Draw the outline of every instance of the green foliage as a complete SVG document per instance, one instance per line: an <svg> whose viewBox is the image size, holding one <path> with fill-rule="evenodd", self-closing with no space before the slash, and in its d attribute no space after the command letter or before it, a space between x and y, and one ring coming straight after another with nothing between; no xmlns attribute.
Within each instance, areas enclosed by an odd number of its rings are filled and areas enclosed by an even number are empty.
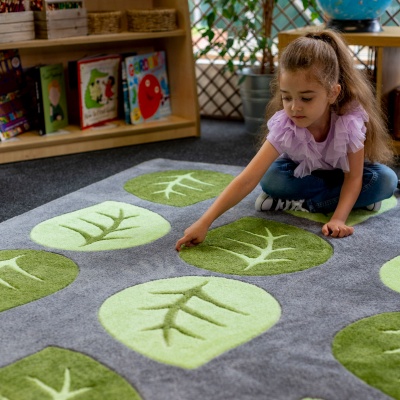
<svg viewBox="0 0 400 400"><path fill-rule="evenodd" d="M234 72L250 66L260 65L260 74L274 73L274 67L272 49L272 19L275 6L279 0L204 0L204 4L210 8L203 15L204 27L199 29L202 37L208 41L207 45L194 55L198 58L208 54L212 51L216 51L218 56L226 59L225 69ZM303 8L312 10L312 18L316 18L316 0L303 0ZM219 28L220 24L224 19L230 23L229 28Z"/></svg>

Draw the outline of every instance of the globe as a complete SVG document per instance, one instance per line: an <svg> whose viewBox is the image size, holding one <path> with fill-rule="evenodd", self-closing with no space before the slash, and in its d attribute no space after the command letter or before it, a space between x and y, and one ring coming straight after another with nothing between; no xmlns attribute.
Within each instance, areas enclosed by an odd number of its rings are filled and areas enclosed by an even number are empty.
<svg viewBox="0 0 400 400"><path fill-rule="evenodd" d="M392 2L392 0L316 0L319 7L330 19L328 22L328 27L334 27L347 32L376 32L382 30L379 23L378 18L382 15Z"/></svg>

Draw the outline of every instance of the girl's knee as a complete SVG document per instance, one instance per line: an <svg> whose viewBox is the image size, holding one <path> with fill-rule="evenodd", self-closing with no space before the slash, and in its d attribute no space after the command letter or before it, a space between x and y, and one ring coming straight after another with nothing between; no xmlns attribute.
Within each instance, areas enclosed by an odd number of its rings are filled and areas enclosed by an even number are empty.
<svg viewBox="0 0 400 400"><path fill-rule="evenodd" d="M366 188L370 187L374 188L375 193L379 194L382 199L388 198L392 196L397 186L398 182L398 178L396 173L389 167L385 165L379 164L372 164L374 165L367 166L368 174L367 173L368 180L365 184Z"/></svg>
<svg viewBox="0 0 400 400"><path fill-rule="evenodd" d="M392 196L397 187L398 182L398 178L397 175L394 170L386 166L385 167L381 174L380 175L380 183L382 192L386 194L386 198Z"/></svg>

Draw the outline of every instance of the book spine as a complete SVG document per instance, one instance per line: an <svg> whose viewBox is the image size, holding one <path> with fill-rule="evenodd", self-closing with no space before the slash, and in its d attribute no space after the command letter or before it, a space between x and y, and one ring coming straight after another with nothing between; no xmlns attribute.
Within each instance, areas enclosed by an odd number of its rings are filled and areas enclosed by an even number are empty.
<svg viewBox="0 0 400 400"><path fill-rule="evenodd" d="M124 115L126 124L131 124L130 111L129 96L129 92L126 69L125 60L121 63L121 77L122 83L123 101Z"/></svg>
<svg viewBox="0 0 400 400"><path fill-rule="evenodd" d="M35 75L34 84L36 98L37 112L37 117L38 124L37 128L39 135L44 135L46 134L45 125L45 119L43 107L43 96L41 84L40 73L40 69L36 67L35 71Z"/></svg>

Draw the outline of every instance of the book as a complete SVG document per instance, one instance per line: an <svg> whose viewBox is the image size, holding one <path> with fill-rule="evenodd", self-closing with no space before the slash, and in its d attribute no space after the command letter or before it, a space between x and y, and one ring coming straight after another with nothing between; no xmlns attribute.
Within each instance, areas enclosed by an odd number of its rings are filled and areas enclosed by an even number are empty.
<svg viewBox="0 0 400 400"><path fill-rule="evenodd" d="M0 140L6 140L30 129L30 126L23 96L24 94L25 79L18 50L6 50L0 52Z"/></svg>
<svg viewBox="0 0 400 400"><path fill-rule="evenodd" d="M126 62L126 58L133 56L137 54L136 52L131 52L129 53L122 53L121 56L121 84L123 96L123 113L126 124L130 124L131 123L130 118L130 109L129 94L129 90L127 78Z"/></svg>
<svg viewBox="0 0 400 400"><path fill-rule="evenodd" d="M128 57L124 60L127 73L128 90L130 105L130 122L133 124L139 124L144 122L161 118L171 114L170 96L166 63L166 56L164 51L160 51Z"/></svg>
<svg viewBox="0 0 400 400"><path fill-rule="evenodd" d="M32 128L37 130L40 135L57 132L69 124L68 117L68 111L66 89L63 63L53 64L36 66L27 70L26 74L31 87L31 93L34 93L33 104L32 108L34 111L31 115L31 120Z"/></svg>
<svg viewBox="0 0 400 400"><path fill-rule="evenodd" d="M126 66L125 62L121 62L121 74L123 97L123 104L124 118L126 123L130 125L130 112L129 93L129 89L128 85L127 76Z"/></svg>
<svg viewBox="0 0 400 400"><path fill-rule="evenodd" d="M103 124L118 118L120 74L120 69L121 57L118 53L113 55L106 55L82 59L77 61L77 80L79 103L80 124L82 129Z"/></svg>

